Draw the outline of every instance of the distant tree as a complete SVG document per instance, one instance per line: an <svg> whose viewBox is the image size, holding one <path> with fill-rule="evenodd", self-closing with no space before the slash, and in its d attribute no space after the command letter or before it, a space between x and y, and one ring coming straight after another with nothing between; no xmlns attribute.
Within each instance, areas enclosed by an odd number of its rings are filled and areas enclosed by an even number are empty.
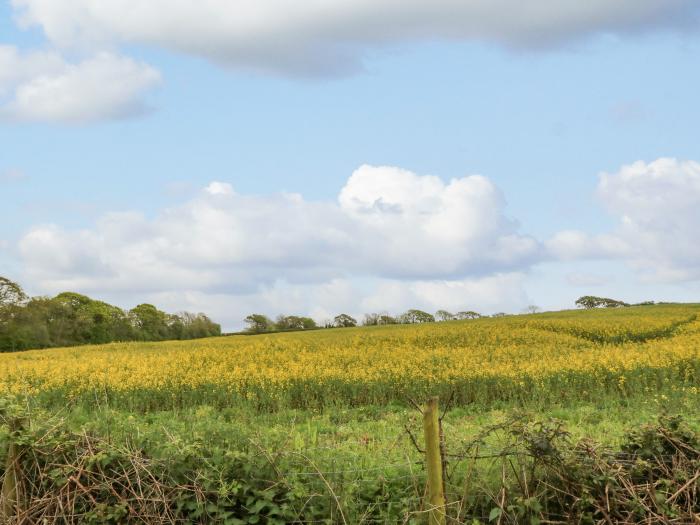
<svg viewBox="0 0 700 525"><path fill-rule="evenodd" d="M385 314L380 314L378 318L378 324L381 325L391 325L398 324L398 320L394 317L388 314L384 313Z"/></svg>
<svg viewBox="0 0 700 525"><path fill-rule="evenodd" d="M142 340L156 341L168 339L170 333L169 319L167 314L159 310L154 306L150 304L140 304L129 311L129 315L136 332L137 337Z"/></svg>
<svg viewBox="0 0 700 525"><path fill-rule="evenodd" d="M279 330L301 330L318 328L314 320L308 317L289 315L291 316L280 315L276 320L275 327Z"/></svg>
<svg viewBox="0 0 700 525"><path fill-rule="evenodd" d="M622 301L612 299L603 297L591 296L582 296L575 301L575 304L579 307L587 309L598 308L616 308L629 306L629 304Z"/></svg>
<svg viewBox="0 0 700 525"><path fill-rule="evenodd" d="M54 297L36 297L28 299L19 286L5 278L0 278L0 351L10 351L57 346L67 346L90 343L99 344L115 341L182 339L220 335L221 327L203 314L193 314L185 312L177 315L168 314L159 310L154 305L142 304L127 312L120 308L73 292L63 292Z"/></svg>
<svg viewBox="0 0 700 525"><path fill-rule="evenodd" d="M576 306L586 309L590 309L598 307L600 304L600 298L593 296L583 296L578 298L575 302Z"/></svg>
<svg viewBox="0 0 700 525"><path fill-rule="evenodd" d="M104 323L102 317L97 315L97 309L90 298L81 294L70 292L64 292L51 299L46 303L48 313L46 320L50 338L57 346L66 346L74 344L96 343L107 342L98 336ZM32 310L35 305L29 305Z"/></svg>
<svg viewBox="0 0 700 525"><path fill-rule="evenodd" d="M365 326L385 325L389 325L398 324L398 320L394 317L390 315L386 312L381 312L379 313L369 313L364 315L364 319L362 323Z"/></svg>
<svg viewBox="0 0 700 525"><path fill-rule="evenodd" d="M275 325L271 319L266 316L262 314L249 314L243 321L248 325L246 331L253 333L261 333L270 331L274 329Z"/></svg>
<svg viewBox="0 0 700 525"><path fill-rule="evenodd" d="M435 314L435 319L438 321L448 321L456 319L455 315L445 310L438 310Z"/></svg>
<svg viewBox="0 0 700 525"><path fill-rule="evenodd" d="M399 317L399 322L406 324L417 324L422 323L435 322L434 316L426 312L416 309L410 309Z"/></svg>
<svg viewBox="0 0 700 525"><path fill-rule="evenodd" d="M529 314L533 314L537 313L541 311L540 307L536 305L528 305L525 309L525 313Z"/></svg>
<svg viewBox="0 0 700 525"><path fill-rule="evenodd" d="M377 313L366 313L362 322L363 327L364 326L375 326L379 324L378 319L379 321L379 314Z"/></svg>
<svg viewBox="0 0 700 525"><path fill-rule="evenodd" d="M27 297L20 285L5 277L0 276L0 308L7 306L19 304L27 299Z"/></svg>
<svg viewBox="0 0 700 525"><path fill-rule="evenodd" d="M309 317L301 317L302 330L303 329L314 329L318 327L317 324L314 319L313 319Z"/></svg>
<svg viewBox="0 0 700 525"><path fill-rule="evenodd" d="M279 315L275 321L275 329L280 330L290 330L301 329L301 323L297 321L301 318L294 316Z"/></svg>
<svg viewBox="0 0 700 525"><path fill-rule="evenodd" d="M482 317L481 314L478 313L474 311L461 311L456 314L455 313L455 318L460 320L475 319Z"/></svg>
<svg viewBox="0 0 700 525"><path fill-rule="evenodd" d="M333 324L335 327L353 327L357 326L357 320L349 315L347 314L340 314L334 317Z"/></svg>
<svg viewBox="0 0 700 525"><path fill-rule="evenodd" d="M175 317L171 326L171 331L175 332L174 326L178 324L182 326L178 339L191 339L208 337L221 335L221 328L219 324L215 323L203 313L194 314L189 312L182 312Z"/></svg>
<svg viewBox="0 0 700 525"><path fill-rule="evenodd" d="M7 278L0 276L0 351L17 349L19 344L18 337L18 315L22 314L24 309L19 306L26 300L26 296L20 285Z"/></svg>
<svg viewBox="0 0 700 525"><path fill-rule="evenodd" d="M492 313L491 317L496 318L505 317L507 314L503 312L498 312L493 314Z"/></svg>
<svg viewBox="0 0 700 525"><path fill-rule="evenodd" d="M0 352L22 350L32 348L40 348L52 345L47 328L48 309L47 304L49 300L45 298L38 298L26 301L26 297L22 292L18 294L14 292L4 294L5 301L0 307ZM16 290L14 282L12 288Z"/></svg>

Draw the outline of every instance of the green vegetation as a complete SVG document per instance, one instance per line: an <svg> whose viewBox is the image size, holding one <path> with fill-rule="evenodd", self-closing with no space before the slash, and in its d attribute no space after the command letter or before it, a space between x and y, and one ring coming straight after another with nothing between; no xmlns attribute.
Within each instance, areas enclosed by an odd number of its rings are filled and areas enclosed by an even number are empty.
<svg viewBox="0 0 700 525"><path fill-rule="evenodd" d="M242 408L218 409L205 405L177 411L135 413L103 406L97 410L75 407L56 416L36 408L30 411L32 427L14 436L22 443L32 443L23 467L27 477L46 477L42 485L32 485L32 522L62 507L92 523L143 522L143 516L151 516L149 523L167 523L168 515L182 523L305 523L318 520L324 523L424 523L422 500L425 477L422 455L412 443L409 430L422 448L420 413L402 406L320 410L285 410L270 414ZM488 523L493 509L502 509L503 523L521 523L522 514L544 520L559 519L572 508L584 524L601 518L606 496L619 500L614 509L615 523L632 523L644 516L643 507L635 507L623 483L633 482L637 487L657 478L673 463L674 475L656 487L659 508L696 473L700 406L679 396L666 399L602 400L598 403L532 405L525 410L508 406L488 411L475 406L448 409L443 424L449 461L448 500L454 503L449 514L464 523ZM668 505L665 512L682 516L689 499L682 490L683 498ZM661 425L653 424L665 410L683 413L686 423L662 416ZM0 432L0 451L6 450L7 434ZM551 488L558 487L568 484L565 495ZM501 488L508 487L503 500L498 497ZM682 455L672 447L683 443ZM594 479L609 479L600 486ZM13 407L24 415L26 409Z"/></svg>
<svg viewBox="0 0 700 525"><path fill-rule="evenodd" d="M193 314L186 312L176 315L164 313L151 304L141 304L128 311L77 293L63 292L52 298L44 297L28 298L20 286L6 278L0 276L0 352L4 352L39 348L107 343L114 341L159 341L175 339L189 339L220 335L221 327L203 314Z"/></svg>
<svg viewBox="0 0 700 525"><path fill-rule="evenodd" d="M10 440L22 448L26 523L36 523L61 511L87 523L293 523L366 524L425 523L422 415L412 406L434 393L441 396L447 479L448 523L587 523L691 523L700 508L696 489L700 464L700 304L580 310L435 323L358 327L181 342L129 343L0 355L0 396L6 399L0 423L0 465L4 465ZM30 423L9 435L6 424L19 418Z"/></svg>

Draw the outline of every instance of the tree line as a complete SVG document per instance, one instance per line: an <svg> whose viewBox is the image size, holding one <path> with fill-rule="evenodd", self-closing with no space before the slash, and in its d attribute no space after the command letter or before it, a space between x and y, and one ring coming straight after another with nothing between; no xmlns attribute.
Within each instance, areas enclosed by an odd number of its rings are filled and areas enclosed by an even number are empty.
<svg viewBox="0 0 700 525"><path fill-rule="evenodd" d="M399 315L393 316L385 312L365 314L361 322L348 314L343 313L336 316L331 320L318 324L312 318L293 315L280 315L274 320L263 314L250 314L244 320L246 326L245 333L262 333L330 328L339 328L354 327L359 325L368 326L404 324L414 324L455 320L476 319L484 316L474 311L463 311L452 313L445 310L438 310L434 315L418 309L411 309ZM506 314L494 314L494 318Z"/></svg>
<svg viewBox="0 0 700 525"><path fill-rule="evenodd" d="M656 304L654 301L648 301L632 304L619 300L603 297L586 295L579 298L574 302L578 307L586 309L603 308L622 308L632 306L648 306Z"/></svg>
<svg viewBox="0 0 700 525"><path fill-rule="evenodd" d="M337 315L331 320L318 324L312 318L293 315L280 315L274 320L263 314L251 314L244 319L247 326L243 333L253 334L288 331L307 330L326 328L342 328L360 326L369 326L426 323L473 319L490 316L473 311L461 311L454 313L441 309L433 314L417 309L410 309L403 313L393 316L386 312L364 314L364 318L360 321L345 313ZM577 306L584 309L603 308L618 308L632 306L644 306L658 304L653 301L645 301L640 303L632 304L609 298L593 296L583 296L574 301ZM537 305L529 305L522 312L526 314L538 314L541 310ZM507 315L503 311L489 315L495 318Z"/></svg>
<svg viewBox="0 0 700 525"><path fill-rule="evenodd" d="M201 313L195 314L187 312L168 314L149 304L141 304L128 311L101 301L73 292L64 292L52 297L28 297L19 284L0 276L0 352L86 344L100 344L117 341L157 341L177 339L189 339L220 335L222 327Z"/></svg>

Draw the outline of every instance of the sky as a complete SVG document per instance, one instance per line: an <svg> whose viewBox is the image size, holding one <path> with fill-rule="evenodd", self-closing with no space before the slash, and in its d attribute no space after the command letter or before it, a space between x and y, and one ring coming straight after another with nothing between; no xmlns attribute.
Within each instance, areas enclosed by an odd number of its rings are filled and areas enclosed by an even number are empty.
<svg viewBox="0 0 700 525"><path fill-rule="evenodd" d="M147 301L169 311L203 311L232 331L248 313L309 315L321 321L342 313L460 310L519 312L533 304L545 309L571 308L579 295L601 295L629 301L696 301L700 299L700 108L700 4L695 0L431 0L352 0L288 2L281 0L149 0L0 0L0 273L19 282L34 296L75 290L128 308Z"/></svg>

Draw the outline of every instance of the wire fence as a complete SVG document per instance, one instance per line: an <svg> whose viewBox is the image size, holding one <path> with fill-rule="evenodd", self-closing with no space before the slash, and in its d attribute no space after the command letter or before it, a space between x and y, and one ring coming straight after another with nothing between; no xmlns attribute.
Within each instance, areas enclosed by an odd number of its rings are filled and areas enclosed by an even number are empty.
<svg viewBox="0 0 700 525"><path fill-rule="evenodd" d="M547 425L516 421L492 426L469 438L446 437L440 426L436 452L440 458L439 472L431 471L429 457L430 441L415 420L402 433L370 442L358 456L358 448L342 442L326 445L248 443L260 469L249 474L245 483L261 488L255 500L234 512L245 513L265 498L265 492L295 495L285 522L299 524L415 524L492 523L499 525L526 523L569 523L575 519L597 523L700 523L700 454L696 439L672 427L658 429L644 438L653 440L636 448L616 450L587 442L573 443L560 424ZM52 467L21 473L17 445L5 451L0 512L0 523L53 523L47 516L63 516L64 523L80 523L88 514L76 511L66 520L69 505L82 497L95 508L109 490L126 501L126 520L141 523L227 523L206 512L206 503L222 496L203 486L194 472L186 486L168 486L153 476L154 459L133 454L122 472L98 459L106 444L85 438L82 452L69 462L50 459L50 451L36 462ZM182 521L173 507L185 492L204 503L205 513L194 521ZM59 494L41 493L43 483L61 468L72 472ZM218 457L201 455L199 462L216 464Z"/></svg>

